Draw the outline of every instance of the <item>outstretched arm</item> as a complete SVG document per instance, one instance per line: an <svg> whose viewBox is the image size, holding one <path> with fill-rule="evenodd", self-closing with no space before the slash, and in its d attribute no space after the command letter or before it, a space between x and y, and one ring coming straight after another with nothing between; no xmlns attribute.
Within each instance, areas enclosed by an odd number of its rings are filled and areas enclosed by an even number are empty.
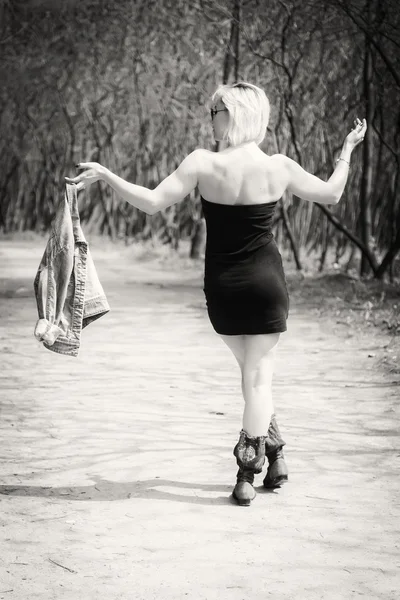
<svg viewBox="0 0 400 600"><path fill-rule="evenodd" d="M287 189L297 196L306 200L323 204L337 204L341 197L347 181L351 154L356 145L363 140L367 126L365 119L362 122L357 120L355 127L346 138L339 159L336 164L334 171L330 178L326 182L311 174L306 171L297 163L290 158L284 157L284 163L286 168L288 184Z"/></svg>
<svg viewBox="0 0 400 600"><path fill-rule="evenodd" d="M126 181L98 163L81 163L77 166L86 170L74 179L65 178L68 183L75 183L79 189L86 187L95 181L102 180L109 184L119 196L140 210L152 215L182 200L196 187L198 180L198 166L200 149L194 151L186 157L175 171L166 178L153 190Z"/></svg>

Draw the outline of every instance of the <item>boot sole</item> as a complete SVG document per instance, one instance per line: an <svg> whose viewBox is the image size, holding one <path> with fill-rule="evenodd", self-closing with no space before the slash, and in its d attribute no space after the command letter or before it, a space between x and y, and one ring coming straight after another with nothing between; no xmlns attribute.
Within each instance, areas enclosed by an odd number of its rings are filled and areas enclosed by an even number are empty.
<svg viewBox="0 0 400 600"><path fill-rule="evenodd" d="M250 506L251 502L255 499L256 496L255 495L253 499L239 499L233 491L232 496L239 506Z"/></svg>
<svg viewBox="0 0 400 600"><path fill-rule="evenodd" d="M267 482L264 480L263 484L264 488L269 489L277 487L281 487L284 483L288 482L288 477L287 475L283 475L271 480L267 480Z"/></svg>

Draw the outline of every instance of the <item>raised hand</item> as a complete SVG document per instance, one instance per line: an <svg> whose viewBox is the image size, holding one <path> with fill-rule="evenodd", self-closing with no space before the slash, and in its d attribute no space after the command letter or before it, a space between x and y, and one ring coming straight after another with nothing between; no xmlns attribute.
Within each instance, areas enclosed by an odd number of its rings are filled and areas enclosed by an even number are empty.
<svg viewBox="0 0 400 600"><path fill-rule="evenodd" d="M78 189L82 189L88 187L93 183L102 179L105 170L103 166L96 162L89 162L87 163L80 163L76 165L76 168L81 169L87 169L81 173L81 174L74 178L65 177L66 182L72 184L76 184Z"/></svg>
<svg viewBox="0 0 400 600"><path fill-rule="evenodd" d="M345 142L349 144L353 147L357 146L357 145L363 141L367 129L367 125L365 117L362 121L357 118L354 121L354 127L351 131L347 136Z"/></svg>

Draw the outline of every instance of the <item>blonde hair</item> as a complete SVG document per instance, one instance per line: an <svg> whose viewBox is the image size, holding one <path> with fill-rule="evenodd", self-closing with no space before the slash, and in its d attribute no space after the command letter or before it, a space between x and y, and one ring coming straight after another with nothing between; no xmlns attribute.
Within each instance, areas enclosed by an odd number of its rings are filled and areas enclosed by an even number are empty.
<svg viewBox="0 0 400 600"><path fill-rule="evenodd" d="M220 99L227 108L229 115L229 122L228 127L224 135L224 139L232 146L254 141L259 145L265 137L270 115L270 106L269 101L264 91L260 88L252 84L241 81L233 84L220 85L211 97L212 102L216 102Z"/></svg>

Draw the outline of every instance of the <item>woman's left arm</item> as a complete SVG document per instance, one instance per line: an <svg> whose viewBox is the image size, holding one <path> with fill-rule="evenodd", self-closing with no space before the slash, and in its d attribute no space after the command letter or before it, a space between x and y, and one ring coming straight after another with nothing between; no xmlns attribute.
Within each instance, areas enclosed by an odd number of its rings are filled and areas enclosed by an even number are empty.
<svg viewBox="0 0 400 600"><path fill-rule="evenodd" d="M68 183L75 183L80 189L100 180L104 181L112 187L119 196L132 205L148 214L152 215L184 199L196 186L198 182L198 168L201 149L196 149L184 159L177 169L167 177L153 190L126 181L98 163L80 163L77 168L88 169L75 178L65 178Z"/></svg>

